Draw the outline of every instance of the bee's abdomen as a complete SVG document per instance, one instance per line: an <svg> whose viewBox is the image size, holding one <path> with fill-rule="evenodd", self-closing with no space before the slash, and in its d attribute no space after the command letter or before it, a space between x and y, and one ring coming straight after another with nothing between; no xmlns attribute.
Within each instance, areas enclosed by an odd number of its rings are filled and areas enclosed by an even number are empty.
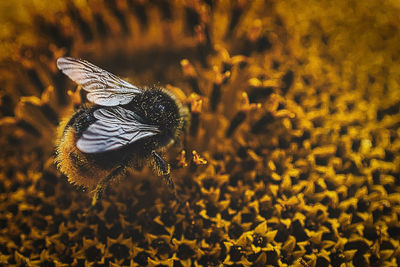
<svg viewBox="0 0 400 267"><path fill-rule="evenodd" d="M114 162L109 161L105 165L103 161L99 163L94 159L88 155L83 153L77 148L76 143L79 138L83 133L95 120L93 113L96 108L92 107L93 108L82 108L75 112L69 120L60 124L59 128L62 132L57 145L56 157L55 161L60 171L66 175L71 183L83 186L89 188L93 188L98 182L100 178L108 174L109 170L108 168L112 169Z"/></svg>
<svg viewBox="0 0 400 267"><path fill-rule="evenodd" d="M103 169L101 168L91 160L76 147L76 143L77 139L74 125L65 127L62 137L57 145L57 151L55 161L59 170L63 173L68 177L68 181L74 184L86 187L87 188L93 188L98 182L101 178L108 174L108 170Z"/></svg>

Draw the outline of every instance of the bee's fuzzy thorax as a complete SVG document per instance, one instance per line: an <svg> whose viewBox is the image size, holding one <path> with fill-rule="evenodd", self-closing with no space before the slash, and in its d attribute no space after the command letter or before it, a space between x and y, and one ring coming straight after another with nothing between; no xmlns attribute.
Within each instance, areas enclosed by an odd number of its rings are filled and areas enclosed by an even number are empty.
<svg viewBox="0 0 400 267"><path fill-rule="evenodd" d="M138 113L143 118L144 122L154 125L161 128L162 132L166 135L165 138L160 139L160 145L159 149L164 150L170 146L185 130L190 123L190 114L188 109L176 95L167 89L161 87L151 86L143 89L143 94L136 97L129 103L125 107Z"/></svg>

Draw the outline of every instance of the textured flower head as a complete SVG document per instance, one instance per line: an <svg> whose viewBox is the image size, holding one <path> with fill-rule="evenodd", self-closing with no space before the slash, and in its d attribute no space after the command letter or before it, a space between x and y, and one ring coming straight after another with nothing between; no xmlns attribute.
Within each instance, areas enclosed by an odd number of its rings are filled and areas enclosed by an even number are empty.
<svg viewBox="0 0 400 267"><path fill-rule="evenodd" d="M88 265L247 266L337 266L398 265L400 144L399 41L398 5L391 1L338 1L333 5L327 2L279 1L125 1L71 1L63 2L26 0L0 4L0 197L0 262L5 265ZM87 189L71 185L53 164L57 126L85 102L84 91L72 83L56 69L56 58L70 56L88 60L140 86L162 86L175 93L190 109L191 121L180 147L167 152L178 194L188 205L180 205L162 182L146 168L129 170L126 177L110 188L96 206L91 207Z"/></svg>

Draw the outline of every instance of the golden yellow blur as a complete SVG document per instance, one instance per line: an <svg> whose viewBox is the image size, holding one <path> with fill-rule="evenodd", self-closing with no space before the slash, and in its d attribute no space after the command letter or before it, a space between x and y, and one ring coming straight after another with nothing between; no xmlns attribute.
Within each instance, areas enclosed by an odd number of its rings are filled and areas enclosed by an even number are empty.
<svg viewBox="0 0 400 267"><path fill-rule="evenodd" d="M400 23L400 5L398 1L360 1L352 0L324 1L176 0L48 1L0 1L0 265L57 266L383 266L398 266L400 262ZM85 59L140 86L157 84L178 92L181 99L191 107L191 121L181 147L175 148L167 155L180 198L188 203L186 207L180 206L162 180L145 167L141 172L132 168L126 177L111 187L93 208L90 203L90 191L70 185L53 164L57 125L85 99L78 88L56 69L56 59L62 55Z"/></svg>

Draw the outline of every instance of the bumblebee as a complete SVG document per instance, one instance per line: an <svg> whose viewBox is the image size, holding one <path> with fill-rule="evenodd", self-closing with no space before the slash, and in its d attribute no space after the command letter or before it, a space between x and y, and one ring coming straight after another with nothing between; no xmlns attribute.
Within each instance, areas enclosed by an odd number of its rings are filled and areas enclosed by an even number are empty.
<svg viewBox="0 0 400 267"><path fill-rule="evenodd" d="M163 177L177 198L175 187L170 175L170 166L160 154L167 148L178 141L180 135L189 123L189 115L187 107L172 93L162 88L155 87L147 88L139 88L112 74L84 60L75 59L70 57L62 57L57 60L57 68L79 85L87 92L86 97L91 104L80 106L72 116L59 125L59 139L56 145L56 154L55 161L59 170L67 176L70 182L94 190L92 205L101 198L104 190L110 182L125 174L127 168L133 166L140 166L144 161L149 162L156 174Z"/></svg>

